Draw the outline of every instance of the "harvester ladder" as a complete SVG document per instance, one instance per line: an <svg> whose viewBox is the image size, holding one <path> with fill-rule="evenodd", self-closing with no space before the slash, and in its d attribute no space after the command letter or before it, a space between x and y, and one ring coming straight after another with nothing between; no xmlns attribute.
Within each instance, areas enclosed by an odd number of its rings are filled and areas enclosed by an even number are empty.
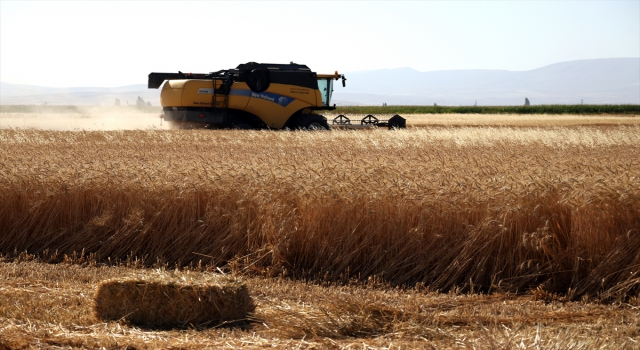
<svg viewBox="0 0 640 350"><path fill-rule="evenodd" d="M216 107L217 100L216 85L216 80L215 76L213 77L212 78L212 86L213 90L212 99L212 108L211 113L212 111L212 115L215 119ZM223 118L223 123L226 123L226 114Z"/></svg>
<svg viewBox="0 0 640 350"><path fill-rule="evenodd" d="M212 78L213 93L212 98L212 115L216 116L215 115L216 109L217 97L216 80L220 80L221 82L221 89L225 82L220 78L216 78L214 75ZM227 124L228 120L227 120L228 98L229 93L225 90L224 97L223 121L224 124ZM228 81L230 76L226 76Z"/></svg>

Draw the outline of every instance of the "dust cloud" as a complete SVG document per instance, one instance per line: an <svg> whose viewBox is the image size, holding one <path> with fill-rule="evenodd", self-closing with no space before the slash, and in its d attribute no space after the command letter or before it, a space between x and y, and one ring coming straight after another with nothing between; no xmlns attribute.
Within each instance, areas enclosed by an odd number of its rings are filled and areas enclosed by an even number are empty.
<svg viewBox="0 0 640 350"><path fill-rule="evenodd" d="M96 106L64 108L25 108L1 108L0 113L0 129L28 129L51 130L135 130L166 129L171 128L160 117L161 112L159 108L151 110L150 109L140 110L133 107L124 106L116 107L102 107Z"/></svg>

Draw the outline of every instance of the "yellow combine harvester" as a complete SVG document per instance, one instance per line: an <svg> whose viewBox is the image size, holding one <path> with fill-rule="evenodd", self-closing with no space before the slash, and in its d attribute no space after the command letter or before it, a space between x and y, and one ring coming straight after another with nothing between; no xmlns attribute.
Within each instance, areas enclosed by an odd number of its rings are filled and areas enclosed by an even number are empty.
<svg viewBox="0 0 640 350"><path fill-rule="evenodd" d="M164 120L183 127L203 126L208 127L229 127L245 129L281 128L317 130L330 128L327 119L315 111L336 109L335 105L330 104L333 87L333 81L341 79L344 87L346 78L341 74L316 74L305 65L293 64L265 64L250 62L233 69L223 70L206 74L181 73L149 73L148 88L158 88L166 81L161 92L161 102ZM384 126L404 127L404 119L399 117L395 119L403 124L393 125L391 118ZM343 118L339 124L344 127Z"/></svg>

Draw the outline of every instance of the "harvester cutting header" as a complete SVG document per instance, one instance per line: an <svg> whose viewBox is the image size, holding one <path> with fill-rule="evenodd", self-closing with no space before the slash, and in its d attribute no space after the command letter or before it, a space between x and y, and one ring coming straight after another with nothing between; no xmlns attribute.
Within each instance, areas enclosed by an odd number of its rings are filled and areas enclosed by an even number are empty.
<svg viewBox="0 0 640 350"><path fill-rule="evenodd" d="M334 80L341 80L344 88L346 79L343 74L318 74L312 71L305 65L293 64L265 64L250 62L235 68L208 73L149 73L148 88L158 88L166 81L161 92L161 102L164 120L180 126L232 127L244 129L281 128L318 130L329 129L327 119L315 111L336 109L335 105L330 104ZM393 127L404 127L404 119L398 116L395 121ZM390 126L394 118L380 125ZM344 126L345 116L337 124Z"/></svg>

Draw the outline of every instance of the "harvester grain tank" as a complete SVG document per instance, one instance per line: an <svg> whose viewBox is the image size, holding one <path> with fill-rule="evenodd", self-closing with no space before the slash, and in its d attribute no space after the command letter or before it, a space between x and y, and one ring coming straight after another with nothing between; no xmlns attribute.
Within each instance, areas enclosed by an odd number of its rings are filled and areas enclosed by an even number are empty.
<svg viewBox="0 0 640 350"><path fill-rule="evenodd" d="M230 69L207 73L158 73L154 72L149 74L148 87L157 89L162 85L161 102L164 120L181 127L201 126L222 128L229 127L245 129L258 129L265 128L280 129L284 128L317 130L330 128L327 119L317 112L336 109L331 103L334 81L341 79L344 87L346 79L343 74L318 74L310 70L307 66L293 63L287 64L272 64L249 62ZM344 123L344 117L339 125L344 126L351 123ZM397 127L405 126L398 123Z"/></svg>

